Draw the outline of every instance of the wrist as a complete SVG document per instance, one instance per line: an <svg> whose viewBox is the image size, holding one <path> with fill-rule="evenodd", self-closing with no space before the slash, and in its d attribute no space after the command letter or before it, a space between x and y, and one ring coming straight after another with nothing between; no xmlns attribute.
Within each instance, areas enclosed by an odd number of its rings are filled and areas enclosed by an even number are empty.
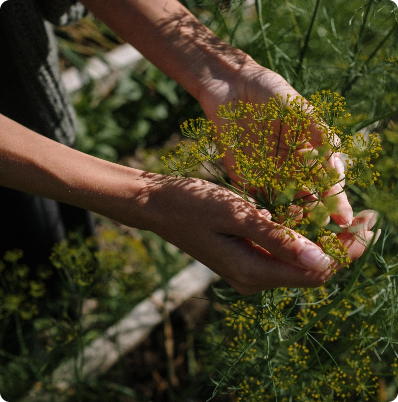
<svg viewBox="0 0 398 402"><path fill-rule="evenodd" d="M162 218L154 205L153 199L159 199L155 195L159 192L160 184L164 176L147 172L105 161L84 154L80 156L86 160L87 168L77 181L77 173L72 173L70 181L64 174L63 179L67 187L61 192L67 196L62 201L93 211L128 226L146 230L154 231Z"/></svg>
<svg viewBox="0 0 398 402"><path fill-rule="evenodd" d="M243 52L225 45L229 47L228 51L217 54L210 51L206 54L207 58L206 64L198 75L198 79L194 80L193 79L191 93L200 103L206 112L206 104L213 101L211 99L218 99L217 107L221 104L218 100L225 100L225 102L235 100L237 101L236 97L239 92L239 84L247 69L256 64L250 56Z"/></svg>

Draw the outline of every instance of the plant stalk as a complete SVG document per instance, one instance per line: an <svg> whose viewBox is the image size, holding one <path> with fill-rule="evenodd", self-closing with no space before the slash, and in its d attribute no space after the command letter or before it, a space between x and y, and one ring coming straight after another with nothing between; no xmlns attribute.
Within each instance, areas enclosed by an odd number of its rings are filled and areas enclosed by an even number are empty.
<svg viewBox="0 0 398 402"><path fill-rule="evenodd" d="M298 64L296 68L296 78L299 76L302 70L303 64L304 59L307 52L309 43L310 37L312 33L314 25L319 8L321 1L322 0L317 0L316 3L314 11L312 15L311 22L304 41L304 44L300 53ZM293 82L292 86L294 87L295 83Z"/></svg>
<svg viewBox="0 0 398 402"><path fill-rule="evenodd" d="M264 25L262 14L262 1L260 0L256 0L256 4L255 2L256 7L257 15L263 40L267 55L269 67L271 70L275 71L275 68L273 60L271 56L271 55L268 44L269 40L267 38L265 30Z"/></svg>

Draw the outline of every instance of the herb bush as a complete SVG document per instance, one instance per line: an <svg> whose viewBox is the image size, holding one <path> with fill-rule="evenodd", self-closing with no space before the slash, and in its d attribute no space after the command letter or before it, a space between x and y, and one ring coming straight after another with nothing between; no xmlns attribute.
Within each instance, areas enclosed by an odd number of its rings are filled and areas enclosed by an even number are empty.
<svg viewBox="0 0 398 402"><path fill-rule="evenodd" d="M362 134L349 135L334 124L334 119L347 117L341 96L325 91L310 97L310 105L302 98L284 100L280 97L268 101L267 105L239 104L219 107L218 117L230 122L221 126L220 133L210 121L199 119L184 123L181 128L184 135L197 141L187 143L183 142L176 148L175 154L163 159L168 169L177 176L190 173L200 164L231 190L258 208L267 210L270 218L281 224L281 237L296 236L290 229L316 241L333 260L342 267L348 267L350 260L338 236L322 227L328 224L327 216L333 213L333 200L336 193L330 190L343 180L332 166L331 161L335 152L344 152L347 156L347 170L345 175L349 183L365 186L374 184L380 174L373 170L373 161L381 149L379 139L371 133L366 141ZM239 400L272 400L276 397L294 397L298 400L334 400L336 396L348 401L355 395L373 396L375 376L369 365L369 355L358 363L358 356L346 358L348 369L338 364L329 349L328 343L340 340L340 332L348 316L358 313L354 319L362 318L359 328L366 333L366 327L374 331L366 336L370 343L357 343L354 334L349 345L343 335L343 351L353 348L357 355L362 356L362 347L373 347L377 341L374 325L367 324L363 316L378 310L380 306L368 306L363 302L376 291L380 292L380 285L374 287L373 282L381 282L384 275L377 272L375 278L370 272L365 275L374 279L366 284L358 282L364 265L360 265L338 285L326 285L315 291L280 289L263 292L262 296L247 304L244 299L233 303L227 315L226 324L230 329L219 353L223 363L228 362L230 367L222 377L215 390L238 381ZM309 127L315 122L322 131L322 142L317 148L307 148L311 142ZM228 175L217 162L229 151L234 157L233 175ZM345 229L357 232L357 240L367 244L359 226ZM347 385L330 386L330 377ZM364 369L367 375L360 379ZM314 390L315 384L323 390ZM390 337L394 333L388 328Z"/></svg>
<svg viewBox="0 0 398 402"><path fill-rule="evenodd" d="M383 230L377 245L371 243L362 258L341 271L319 289L275 289L244 297L227 288L217 290L223 305L220 309L220 319L208 327L209 340L214 346L209 363L209 371L216 388L208 400L216 399L221 392L238 401L389 401L396 397L398 357L396 231L397 214L395 185L397 160L397 71L398 11L392 2L381 0L342 2L307 1L275 2L256 0L251 8L244 2L222 2L212 9L216 18L203 11L203 19L229 41L247 51L255 60L281 74L304 96L311 101L311 92L329 90L344 96L351 114L342 118L345 127L340 134L342 148L333 150L335 143L329 143L326 156L339 151L349 154L349 147L355 144L361 147L348 158L347 183L345 190L349 195L356 211L366 208L378 209L380 215L376 227ZM309 200L294 196L304 186L299 173L309 166L326 166L311 154L310 163L303 163L305 156L291 164L288 157L273 165L271 159L279 156L275 144L267 141L270 124L257 128L272 103L279 104L278 114L267 119L279 118L285 125L283 109L294 112L300 100L284 104L279 100L273 100L267 105L221 105L218 116L230 120L215 134L211 122L191 121L182 126L183 133L198 140L182 144L165 163L173 173L185 173L201 163L232 190L261 208L270 210L273 220L312 236L313 225L295 213L297 206L305 207ZM234 154L238 179L226 177L218 161L227 146ZM305 138L305 127L295 127L297 120L290 124L293 133L300 132L290 149L298 150L300 140ZM378 170L361 179L349 169L364 165ZM247 132L239 126L239 119L246 114L254 121ZM259 141L249 145L247 133L252 129ZM275 175L283 177L283 167L288 169L282 185L272 179ZM326 188L339 179L323 171L329 180ZM383 148L370 133L374 130L378 130ZM331 124L325 109L320 121ZM338 244L333 243L331 249L345 254ZM320 218L316 232L324 236ZM372 160L372 154L381 153L378 161ZM201 2L197 7L204 9L207 3ZM267 169L271 169L272 177L267 178ZM371 142L366 146L362 141L366 138ZM331 225L330 230L337 231L338 227ZM307 108L306 114L314 118ZM329 137L326 128L324 138ZM318 196L323 192L315 189Z"/></svg>
<svg viewBox="0 0 398 402"><path fill-rule="evenodd" d="M395 315L396 297L396 254L398 210L394 206L396 202L397 148L397 126L396 119L398 95L397 72L398 12L393 2L386 0L355 0L348 3L343 1L301 0L272 2L264 0L246 1L213 1L185 0L186 4L201 20L226 41L250 54L257 62L278 72L308 100L313 93L329 90L344 97L351 115L341 119L340 124L347 138L364 129L365 137L374 131L379 133L383 149L376 151L379 146L367 148L380 154L379 158L370 162L380 175L374 184L371 176L362 178L367 188L351 181L345 188L356 212L366 208L377 209L380 214L378 225L383 231L377 244L370 247L362 258L334 276L324 287L317 289L275 289L250 297L239 296L229 289L218 289L223 306L220 310L220 317L226 317L208 328L215 350L209 359L209 369L215 385L214 400L222 393L230 393L230 398L243 401L280 400L335 401L390 400L395 397L397 374L397 328ZM90 132L92 145L103 142L112 146L119 155L136 143L147 144L149 129L141 131L133 129L125 136L118 123L113 124L127 145L122 152L106 138L95 140L98 126ZM316 238L320 230L320 216L312 222L305 222L303 229ZM131 111L130 105L122 106L122 100L116 109L120 117ZM178 115L179 122L197 116L189 115L189 111ZM173 132L164 125L169 120L159 119L159 123L165 131ZM297 229L297 219L290 219L291 228ZM232 184L221 175L220 179L227 186ZM170 88L175 85L162 76ZM271 208L260 201L259 208ZM214 169L221 167L214 158ZM329 226L332 233L339 227ZM279 212L273 209L274 220ZM196 147L190 141L186 147ZM178 97L184 100L183 91ZM83 107L81 115L87 115ZM335 243L332 249L339 250ZM156 80L149 85L156 86Z"/></svg>

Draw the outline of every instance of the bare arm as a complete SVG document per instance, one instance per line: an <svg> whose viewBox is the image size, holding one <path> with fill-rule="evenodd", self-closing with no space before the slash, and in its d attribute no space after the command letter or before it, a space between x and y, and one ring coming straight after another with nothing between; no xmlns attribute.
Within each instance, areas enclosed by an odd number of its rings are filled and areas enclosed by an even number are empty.
<svg viewBox="0 0 398 402"><path fill-rule="evenodd" d="M5 117L0 114L0 183L5 186L53 199L101 213L121 221L124 204L132 192L137 193L140 189L140 176L143 172L107 162L82 153L41 136Z"/></svg>

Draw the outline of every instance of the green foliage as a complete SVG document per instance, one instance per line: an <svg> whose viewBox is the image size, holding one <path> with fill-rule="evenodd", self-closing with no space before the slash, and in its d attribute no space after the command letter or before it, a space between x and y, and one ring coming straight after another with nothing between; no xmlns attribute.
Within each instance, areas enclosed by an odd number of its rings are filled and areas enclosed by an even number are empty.
<svg viewBox="0 0 398 402"><path fill-rule="evenodd" d="M348 271L340 273L326 285L316 289L274 289L249 298L240 298L222 295L226 305L224 312L225 318L209 327L209 339L216 343L216 349L210 361L213 380L216 384L212 398L220 392L236 394L237 401L324 401L369 401L378 397L380 381L394 387L398 364L396 356L398 329L396 318L397 271L395 259L384 246L391 241L391 232L386 232L382 245L371 265L368 261L372 247L367 251L365 256ZM379 139L374 135L350 134L350 127L336 127L334 119L347 118L341 98L326 91L326 101L319 93L311 97L311 108L300 98L283 102L280 96L263 105L244 104L220 106L218 117L228 121L219 132L211 122L199 119L184 123L181 127L183 134L197 142L181 143L175 154L163 159L166 165L174 174L181 175L192 172L198 165L202 165L230 189L257 207L269 210L276 222L307 235L308 220L297 212L297 207L310 210L307 205L316 202L308 196L314 196L328 206L326 192L340 180L330 167L329 160L332 153L343 151L348 156L346 177L351 185L364 186L368 191L355 187L363 196L389 193L380 191L390 180L393 166L381 168L381 174L374 170L374 160L382 150ZM334 234L318 227L318 241L324 250L343 266L348 263L344 250ZM323 130L321 146L316 149L308 148L310 140L308 128L312 120ZM233 175L225 171L217 162L228 152L234 156ZM396 124L390 123L382 136L394 144ZM303 194L303 189L311 189L310 194Z"/></svg>
<svg viewBox="0 0 398 402"><path fill-rule="evenodd" d="M396 113L398 97L397 74L397 9L392 1L383 0L333 1L278 1L256 0L252 6L238 1L218 2L190 2L201 19L226 40L248 52L255 60L279 73L306 98L316 91L330 89L345 96L352 115L341 118L345 142L342 152L351 147L351 158L347 158L349 193L356 211L366 207L378 210L385 216L382 239L348 270L341 272L320 289L275 289L245 299L224 289L219 295L224 304L220 319L209 327L209 341L215 347L208 361L211 377L216 386L211 399L224 392L239 401L363 401L370 400L387 401L395 398L397 386L397 281L396 258L397 236L395 225L398 218L396 204L397 138L397 123L388 119ZM198 147L190 142L178 152L190 157L180 160L193 170L194 162L207 163L216 173L220 165L216 164L217 150L204 140L207 126L201 121L201 137L191 128L198 140ZM248 165L243 188L250 188L250 171L257 178L256 172ZM361 135L356 132L378 121L380 127L368 129ZM383 149L375 139L371 130L379 131ZM363 174L364 162L369 169L380 173ZM184 171L184 166L175 164L171 169ZM244 120L234 131L245 136L238 128L245 125ZM323 118L326 123L333 124L325 113ZM265 200L254 199L259 208ZM229 117L240 110L227 110ZM372 162L375 154L380 154L379 160ZM271 197L264 197L268 208ZM296 189L285 193L294 194Z"/></svg>
<svg viewBox="0 0 398 402"><path fill-rule="evenodd" d="M37 279L34 280L29 277L29 268L24 264L19 261L23 258L23 253L20 249L6 252L0 263L0 281L1 285L0 292L0 319L7 322L13 314L17 314L22 320L29 320L38 313L37 308L37 300L43 297L45 292L45 286L43 281L52 274L44 267L39 267L38 272ZM1 339L4 335L4 326L1 332Z"/></svg>
<svg viewBox="0 0 398 402"><path fill-rule="evenodd" d="M300 401L365 401L378 399L380 384L393 384L397 377L397 359L396 354L398 330L396 314L397 271L395 257L384 259L378 254L377 261L370 264L362 262L356 263L353 270L340 274L319 289L292 289L282 288L268 291L258 295L225 304L225 320L219 320L208 329L210 343L220 342L212 359L211 371L220 371L219 375L213 374L213 379L217 384L216 391L235 392L239 401L288 401L292 399ZM384 245L391 232L382 241ZM225 334L224 340L220 338L220 334Z"/></svg>
<svg viewBox="0 0 398 402"><path fill-rule="evenodd" d="M369 188L366 194L362 194L358 189L354 188L356 195L360 200L363 203L367 206L371 205L385 216L391 224L396 225L398 222L398 209L395 207L398 194L396 184L397 180L398 142L398 126L396 119L383 123L384 128L381 132L381 136L383 147L380 158L376 163L376 168L380 172L380 176L376 186Z"/></svg>
<svg viewBox="0 0 398 402"><path fill-rule="evenodd" d="M396 67L396 61L398 49L398 12L393 0L355 0L348 2L342 1L307 0L281 1L257 0L253 2L231 1L219 1L211 2L196 0L190 0L189 4L201 20L208 25L223 39L247 52L260 64L273 70L280 74L305 97L317 91L330 89L344 96L350 107L350 111L358 120L358 130L378 120L396 108L398 97L398 71Z"/></svg>
<svg viewBox="0 0 398 402"><path fill-rule="evenodd" d="M79 126L76 143L77 149L91 155L115 162L125 155L133 153L137 148L149 147L162 144L174 133L178 131L178 126L184 116L201 114L199 105L193 101L192 97L172 80L148 63L143 63L142 67L136 69L129 75L123 76L107 94L107 96L99 95L94 83L87 85L80 93L75 96L74 105L78 115Z"/></svg>
<svg viewBox="0 0 398 402"><path fill-rule="evenodd" d="M339 273L325 286L317 290L301 289L280 289L243 299L227 290L219 294L228 309L226 321L220 320L209 329L211 342L217 347L209 359L210 371L219 391L237 394L229 399L245 401L278 400L324 401L367 400L389 401L395 398L398 380L396 303L397 297L396 255L398 236L395 228L398 221L397 197L398 125L387 118L397 112L398 96L397 66L398 54L397 6L390 0L323 1L319 0L256 0L250 3L240 0L185 0L186 5L220 37L251 55L257 62L278 72L304 96L329 88L345 96L352 115L341 120L354 133L380 120L378 129L384 146L374 167L380 174L376 183L364 189L351 183L350 197L357 212L365 207L377 209L385 218L382 237L366 256L349 269ZM88 88L76 102L81 124L78 145L79 149L113 161L137 146L155 144L177 129L176 125L199 114L194 102L151 66L142 78L133 74L103 99L99 98ZM0 370L3 390L5 378L18 378L22 383L29 377L30 369L15 357L5 370ZM123 388L116 392L116 386L113 394L140 400L132 390ZM25 298L34 306L41 299L30 296ZM69 54L79 63L75 56L81 49L74 48ZM3 309L2 314L17 315ZM363 138L357 137L356 144L361 143ZM110 298L105 304L111 305Z"/></svg>

